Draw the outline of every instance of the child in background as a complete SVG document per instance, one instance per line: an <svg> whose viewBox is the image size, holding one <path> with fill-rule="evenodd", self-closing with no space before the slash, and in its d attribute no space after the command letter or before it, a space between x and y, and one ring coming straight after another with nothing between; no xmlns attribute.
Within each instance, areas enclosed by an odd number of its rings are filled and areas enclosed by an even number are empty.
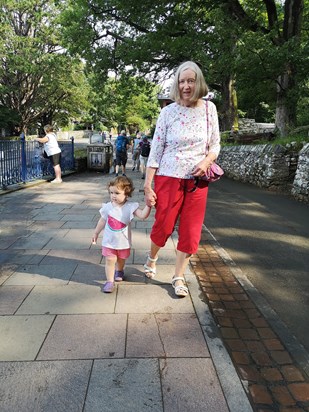
<svg viewBox="0 0 309 412"><path fill-rule="evenodd" d="M114 281L119 282L124 279L124 268L126 259L129 257L131 245L131 222L135 216L140 219L145 219L150 215L151 207L145 206L142 210L137 202L129 202L128 199L131 196L134 189L132 181L128 178L124 176L119 176L112 180L108 185L110 196L110 202L102 204L100 211L101 216L95 229L92 239L92 243L95 244L101 231L104 230L102 241L102 254L105 258L105 268L107 281L102 289L106 293L113 293L114 285Z"/></svg>

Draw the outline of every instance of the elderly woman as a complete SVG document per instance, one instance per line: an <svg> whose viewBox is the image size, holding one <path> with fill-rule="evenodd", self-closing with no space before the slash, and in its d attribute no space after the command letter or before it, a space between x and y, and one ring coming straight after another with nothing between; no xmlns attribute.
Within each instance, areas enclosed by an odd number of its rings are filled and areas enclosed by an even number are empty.
<svg viewBox="0 0 309 412"><path fill-rule="evenodd" d="M144 188L145 194L145 201L147 205L156 207L155 220L151 233L151 246L144 268L146 277L153 278L156 274L156 263L160 248L164 247L174 228L177 221L179 225L175 271L172 282L176 295L180 297L187 296L188 292L183 275L191 255L197 252L206 209L208 189L208 183L200 181L199 185L194 187L194 178L203 176L208 170L219 154L220 148L220 138L217 111L213 103L202 99L209 91L200 68L193 62L188 61L180 65L176 72L173 84L171 88L170 97L175 102L162 109L157 122L147 166Z"/></svg>

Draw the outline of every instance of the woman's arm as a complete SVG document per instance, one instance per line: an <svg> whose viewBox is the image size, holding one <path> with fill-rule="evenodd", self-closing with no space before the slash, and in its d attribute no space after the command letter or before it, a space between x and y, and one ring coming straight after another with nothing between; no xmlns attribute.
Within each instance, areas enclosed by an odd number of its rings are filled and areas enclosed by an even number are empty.
<svg viewBox="0 0 309 412"><path fill-rule="evenodd" d="M101 232L104 228L105 227L106 221L101 217L98 222L93 235L92 238L92 243L95 244L96 244L98 237Z"/></svg>
<svg viewBox="0 0 309 412"><path fill-rule="evenodd" d="M45 143L49 141L48 137L44 136L45 137L38 137L34 139L40 143Z"/></svg>
<svg viewBox="0 0 309 412"><path fill-rule="evenodd" d="M152 188L152 182L157 169L152 167L147 167L146 170L146 174L144 186L145 199L146 205L150 207L155 205L157 197L156 194Z"/></svg>
<svg viewBox="0 0 309 412"><path fill-rule="evenodd" d="M208 118L210 135L208 148L208 152L204 159L197 164L192 173L193 176L197 177L202 176L208 173L211 166L214 163L218 156L220 151L220 136L218 118L216 106L212 102L207 102L209 111L208 112Z"/></svg>

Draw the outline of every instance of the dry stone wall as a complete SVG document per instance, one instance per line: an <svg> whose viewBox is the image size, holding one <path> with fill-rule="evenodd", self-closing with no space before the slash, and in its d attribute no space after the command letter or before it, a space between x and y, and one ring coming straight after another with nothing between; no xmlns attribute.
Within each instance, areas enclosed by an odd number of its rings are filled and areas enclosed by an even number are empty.
<svg viewBox="0 0 309 412"><path fill-rule="evenodd" d="M291 194L298 200L309 202L309 143L300 148L298 144L292 143L285 146L279 145L256 145L226 146L222 148L218 160L218 162L224 170L227 177L237 180L249 183L272 190L283 191Z"/></svg>
<svg viewBox="0 0 309 412"><path fill-rule="evenodd" d="M297 169L296 171L292 189L292 195L296 198L300 200L304 201L308 203L309 193L309 143L307 143L301 150L299 153Z"/></svg>

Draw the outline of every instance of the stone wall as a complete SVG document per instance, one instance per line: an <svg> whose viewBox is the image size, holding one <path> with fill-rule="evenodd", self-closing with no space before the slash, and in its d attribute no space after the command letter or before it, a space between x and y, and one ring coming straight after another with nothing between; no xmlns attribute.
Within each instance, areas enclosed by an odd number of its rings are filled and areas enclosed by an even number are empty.
<svg viewBox="0 0 309 412"><path fill-rule="evenodd" d="M293 184L292 191L291 191L293 196L298 199L304 201L308 203L309 193L309 143L307 143L301 150L299 153L298 162L297 168Z"/></svg>
<svg viewBox="0 0 309 412"><path fill-rule="evenodd" d="M272 190L283 191L287 193L291 193L296 199L309 202L309 182L309 143L300 148L297 143L292 143L285 146L279 145L256 145L226 146L222 148L218 160L218 162L224 170L227 177L237 180L249 183Z"/></svg>
<svg viewBox="0 0 309 412"><path fill-rule="evenodd" d="M238 122L239 122L239 128L238 132L240 135L243 134L255 134L263 133L274 132L275 128L275 124L273 123L257 123L254 119L244 118L240 118Z"/></svg>
<svg viewBox="0 0 309 412"><path fill-rule="evenodd" d="M58 140L68 140L72 137L74 137L74 139L85 139L89 138L92 134L93 132L90 130L79 130L77 131L57 131L57 136Z"/></svg>

